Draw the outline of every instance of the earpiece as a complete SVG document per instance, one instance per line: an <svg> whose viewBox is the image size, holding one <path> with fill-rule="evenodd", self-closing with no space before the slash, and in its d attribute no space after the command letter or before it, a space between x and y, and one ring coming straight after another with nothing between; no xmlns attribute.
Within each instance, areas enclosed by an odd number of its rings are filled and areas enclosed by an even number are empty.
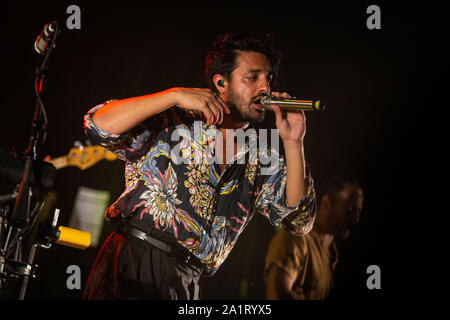
<svg viewBox="0 0 450 320"><path fill-rule="evenodd" d="M224 87L224 83L222 79L220 79L219 81L218 79L217 85L221 87Z"/></svg>

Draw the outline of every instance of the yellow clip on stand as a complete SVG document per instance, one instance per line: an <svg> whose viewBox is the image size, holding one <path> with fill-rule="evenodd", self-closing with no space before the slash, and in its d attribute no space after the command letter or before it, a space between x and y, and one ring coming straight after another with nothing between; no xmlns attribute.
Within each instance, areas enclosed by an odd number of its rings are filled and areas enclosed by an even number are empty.
<svg viewBox="0 0 450 320"><path fill-rule="evenodd" d="M54 242L62 245L71 247L83 250L89 247L91 239L91 234L88 232L62 226L58 226L57 238L58 239Z"/></svg>

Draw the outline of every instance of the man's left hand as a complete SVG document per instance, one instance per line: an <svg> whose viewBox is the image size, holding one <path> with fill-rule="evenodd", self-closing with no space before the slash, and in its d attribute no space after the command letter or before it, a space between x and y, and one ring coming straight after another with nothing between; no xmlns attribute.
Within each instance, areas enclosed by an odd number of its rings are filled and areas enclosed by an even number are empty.
<svg viewBox="0 0 450 320"><path fill-rule="evenodd" d="M285 146L301 146L306 132L306 119L303 111L288 111L282 110L279 106L275 105L271 105L272 109L275 113L276 119L276 125L279 131L279 134ZM283 93L277 92L272 92L271 94L276 97L285 98L291 98L291 96L283 91Z"/></svg>

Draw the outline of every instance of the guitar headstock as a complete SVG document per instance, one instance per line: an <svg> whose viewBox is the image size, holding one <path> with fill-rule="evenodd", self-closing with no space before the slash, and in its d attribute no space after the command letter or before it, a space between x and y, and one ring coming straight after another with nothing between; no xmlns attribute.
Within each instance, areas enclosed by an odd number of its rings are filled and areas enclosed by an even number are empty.
<svg viewBox="0 0 450 320"><path fill-rule="evenodd" d="M87 169L103 159L110 161L117 159L117 158L113 153L106 149L100 146L97 145L93 146L85 146L75 147L71 149L66 157L68 166L76 166L83 170Z"/></svg>

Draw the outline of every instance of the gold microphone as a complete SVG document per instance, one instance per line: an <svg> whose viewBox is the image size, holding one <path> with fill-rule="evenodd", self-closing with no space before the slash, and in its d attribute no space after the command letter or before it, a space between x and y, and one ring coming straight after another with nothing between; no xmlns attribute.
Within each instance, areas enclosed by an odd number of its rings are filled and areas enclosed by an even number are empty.
<svg viewBox="0 0 450 320"><path fill-rule="evenodd" d="M261 100L261 106L267 110L271 110L270 105L275 105L279 106L282 110L295 111L317 111L324 110L325 106L320 100L296 100L289 98L281 98L273 96L264 96Z"/></svg>

